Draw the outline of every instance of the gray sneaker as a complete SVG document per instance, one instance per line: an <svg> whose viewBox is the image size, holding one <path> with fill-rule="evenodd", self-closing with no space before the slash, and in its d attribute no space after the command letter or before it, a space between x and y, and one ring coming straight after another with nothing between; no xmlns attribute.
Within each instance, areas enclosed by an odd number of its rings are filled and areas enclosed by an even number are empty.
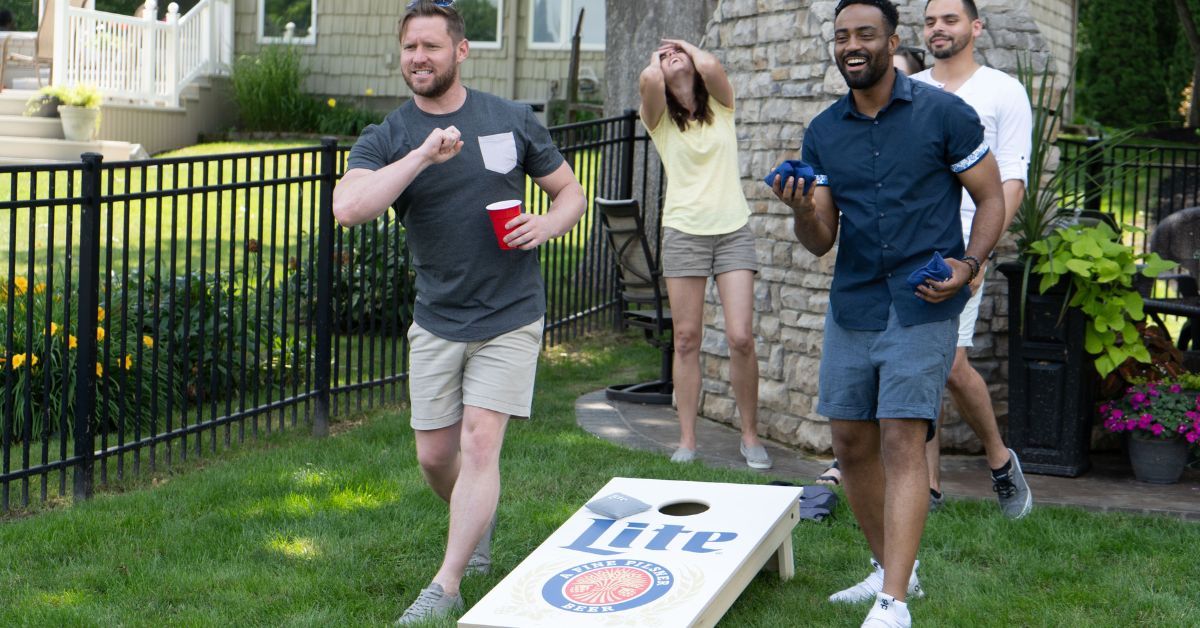
<svg viewBox="0 0 1200 628"><path fill-rule="evenodd" d="M944 494L940 493L936 493L932 488L930 491L929 512L934 512L940 509L944 503Z"/></svg>
<svg viewBox="0 0 1200 628"><path fill-rule="evenodd" d="M427 587L422 589L417 598L406 610L402 616L393 623L397 626L412 624L448 615L462 611L464 604L461 595L447 595L440 584L432 583Z"/></svg>
<svg viewBox="0 0 1200 628"><path fill-rule="evenodd" d="M773 463L764 446L758 445L747 447L744 443L740 443L740 453L746 460L748 466L755 469L770 469Z"/></svg>
<svg viewBox="0 0 1200 628"><path fill-rule="evenodd" d="M1019 519L1027 515L1032 510L1032 493L1024 477L1017 454L1010 448L1010 467L1008 471L1000 474L994 471L992 473L993 489L996 493L1001 509L1005 516L1011 519Z"/></svg>
<svg viewBox="0 0 1200 628"><path fill-rule="evenodd" d="M491 521L484 535L474 549L465 568L464 575L486 575L490 573L491 563L491 545L497 520L495 515Z"/></svg>
<svg viewBox="0 0 1200 628"><path fill-rule="evenodd" d="M682 447L678 447L669 459L673 462L678 463L685 463L692 462L695 458L696 451L693 449L689 449Z"/></svg>

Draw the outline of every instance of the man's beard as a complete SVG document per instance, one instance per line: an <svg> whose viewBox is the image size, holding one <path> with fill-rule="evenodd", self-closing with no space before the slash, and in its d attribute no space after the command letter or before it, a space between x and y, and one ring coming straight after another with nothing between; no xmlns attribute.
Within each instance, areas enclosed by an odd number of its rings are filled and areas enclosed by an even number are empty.
<svg viewBox="0 0 1200 628"><path fill-rule="evenodd" d="M435 69L433 75L433 81L428 87L418 90L414 85L410 77L409 73L404 73L403 78L406 84L413 93L426 98L435 99L445 94L455 82L457 74L457 64L448 71L440 74Z"/></svg>
<svg viewBox="0 0 1200 628"><path fill-rule="evenodd" d="M867 89L879 82L886 73L891 64L890 58L880 57L873 54L867 54L867 71L860 74L856 77L852 78L846 71L845 57L839 58L837 62L837 66L848 86L852 89Z"/></svg>
<svg viewBox="0 0 1200 628"><path fill-rule="evenodd" d="M967 47L970 42L970 38L965 36L961 38L952 37L943 35L943 37L948 37L950 41L950 47L942 49L935 49L928 40L926 45L936 59L947 59L953 57Z"/></svg>

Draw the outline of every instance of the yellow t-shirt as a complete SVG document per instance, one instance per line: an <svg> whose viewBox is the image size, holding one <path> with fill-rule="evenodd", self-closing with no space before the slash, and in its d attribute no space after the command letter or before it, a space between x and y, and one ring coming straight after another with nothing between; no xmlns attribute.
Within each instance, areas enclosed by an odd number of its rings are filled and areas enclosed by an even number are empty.
<svg viewBox="0 0 1200 628"><path fill-rule="evenodd" d="M713 114L713 121L710 125L691 120L683 133L665 111L650 135L663 163L667 178L667 190L663 210L663 225L691 235L713 235L730 233L747 224L750 211L742 191L737 154L737 143L733 109L725 106L710 96L707 103Z"/></svg>

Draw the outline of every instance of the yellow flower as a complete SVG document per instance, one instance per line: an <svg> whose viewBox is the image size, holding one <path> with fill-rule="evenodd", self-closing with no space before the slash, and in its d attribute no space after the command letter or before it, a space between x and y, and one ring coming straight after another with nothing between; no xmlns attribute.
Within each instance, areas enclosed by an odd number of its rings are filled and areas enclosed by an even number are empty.
<svg viewBox="0 0 1200 628"><path fill-rule="evenodd" d="M124 367L127 371L132 368L133 360L131 353L126 355L125 360Z"/></svg>
<svg viewBox="0 0 1200 628"><path fill-rule="evenodd" d="M16 289L16 295L24 294L28 287L28 282L25 278L21 277L16 277L13 284Z"/></svg>
<svg viewBox="0 0 1200 628"><path fill-rule="evenodd" d="M73 349L77 348L77 338L73 335L68 335L68 348Z"/></svg>
<svg viewBox="0 0 1200 628"><path fill-rule="evenodd" d="M57 331L59 330L59 326L56 323L52 322L50 324L50 335L52 336L57 335Z"/></svg>
<svg viewBox="0 0 1200 628"><path fill-rule="evenodd" d="M374 96L375 92L373 88L367 88L365 91L365 95L368 96Z"/></svg>
<svg viewBox="0 0 1200 628"><path fill-rule="evenodd" d="M38 364L38 357L34 354L20 353L12 356L12 365L13 369L19 368L27 362L29 363L30 368Z"/></svg>
<svg viewBox="0 0 1200 628"><path fill-rule="evenodd" d="M154 339L148 335L144 335L142 339L143 344L148 348L152 348L154 345Z"/></svg>
<svg viewBox="0 0 1200 628"><path fill-rule="evenodd" d="M104 327L98 327L96 333L97 341L100 342L104 340L106 333Z"/></svg>
<svg viewBox="0 0 1200 628"><path fill-rule="evenodd" d="M329 98L327 101L327 105L331 108L335 108L337 104L337 100L333 98Z"/></svg>
<svg viewBox="0 0 1200 628"><path fill-rule="evenodd" d="M96 376L98 377L102 377L104 372L104 371L103 367L101 363L96 363Z"/></svg>
<svg viewBox="0 0 1200 628"><path fill-rule="evenodd" d="M40 282L35 285L34 290L34 295L39 295L44 293L46 288L46 284L44 282Z"/></svg>
<svg viewBox="0 0 1200 628"><path fill-rule="evenodd" d="M97 307L97 321L102 323L105 319L105 311L103 307Z"/></svg>

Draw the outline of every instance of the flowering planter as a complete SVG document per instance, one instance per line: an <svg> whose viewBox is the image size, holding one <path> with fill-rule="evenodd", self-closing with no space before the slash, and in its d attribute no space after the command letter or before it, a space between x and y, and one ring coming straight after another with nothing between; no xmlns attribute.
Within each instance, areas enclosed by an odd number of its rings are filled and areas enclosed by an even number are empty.
<svg viewBox="0 0 1200 628"><path fill-rule="evenodd" d="M1188 459L1188 443L1177 435L1170 438L1162 438L1143 434L1135 431L1130 434L1128 445L1128 451L1135 478L1143 482L1157 484L1172 484L1177 482L1185 469Z"/></svg>
<svg viewBox="0 0 1200 628"><path fill-rule="evenodd" d="M1036 287L1041 277L1031 274L1029 294L1022 294L1023 264L1007 262L997 266L1009 282L1009 413L1006 442L1020 457L1022 468L1025 472L1074 477L1088 470L1094 394L1098 381L1092 359L1083 349L1087 320L1079 308L1068 308L1064 318L1062 310L1066 284L1055 286L1045 294L1039 294Z"/></svg>

